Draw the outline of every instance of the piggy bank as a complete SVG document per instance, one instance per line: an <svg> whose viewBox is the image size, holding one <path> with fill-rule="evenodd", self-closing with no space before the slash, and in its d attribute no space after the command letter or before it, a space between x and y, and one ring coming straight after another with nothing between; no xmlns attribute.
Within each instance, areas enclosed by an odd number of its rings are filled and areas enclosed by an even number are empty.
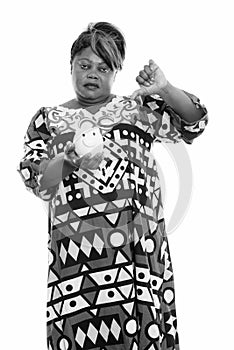
<svg viewBox="0 0 234 350"><path fill-rule="evenodd" d="M82 131L75 135L73 142L75 145L75 150L79 157L83 156L87 153L91 153L93 157L96 153L98 153L103 151L103 137L98 127L93 127Z"/></svg>

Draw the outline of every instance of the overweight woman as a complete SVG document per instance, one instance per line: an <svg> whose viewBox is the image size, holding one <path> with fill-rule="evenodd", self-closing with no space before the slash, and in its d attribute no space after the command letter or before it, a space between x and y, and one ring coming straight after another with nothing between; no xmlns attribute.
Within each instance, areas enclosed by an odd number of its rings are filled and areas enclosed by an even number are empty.
<svg viewBox="0 0 234 350"><path fill-rule="evenodd" d="M24 154L18 168L27 189L43 200L48 202L49 212L47 330L47 345L49 350L75 350L82 349L113 350L179 350L173 271L164 220L160 183L156 160L151 150L153 142L185 142L189 144L204 131L208 121L207 110L196 96L172 85L155 62L151 59L139 73L136 79L140 88L130 96L120 96L113 93L112 88L117 72L121 70L125 56L125 39L119 29L109 23L100 22L90 25L72 44L70 61L74 96L71 100L52 107L40 107L32 119L25 136Z"/></svg>

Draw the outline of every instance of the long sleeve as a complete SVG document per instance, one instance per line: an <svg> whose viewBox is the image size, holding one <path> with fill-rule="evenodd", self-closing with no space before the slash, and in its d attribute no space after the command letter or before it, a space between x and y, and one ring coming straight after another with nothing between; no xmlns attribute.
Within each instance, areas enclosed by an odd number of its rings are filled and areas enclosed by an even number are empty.
<svg viewBox="0 0 234 350"><path fill-rule="evenodd" d="M26 134L24 138L24 155L19 164L17 170L20 174L25 185L27 189L38 197L46 201L51 200L55 194L58 186L54 186L44 190L41 190L40 180L42 176L43 172L46 168L51 158L50 155L49 144L51 140L51 135L47 127L46 120L46 110L43 106L37 112L32 119L27 130Z"/></svg>
<svg viewBox="0 0 234 350"><path fill-rule="evenodd" d="M203 116L199 120L194 122L190 122L186 121L182 118L158 95L146 96L143 102L143 109L145 106L148 110L147 115L150 123L153 130L152 135L155 142L178 142L182 140L188 144L192 144L193 140L197 137L202 134L208 122L208 113L206 107L200 102L199 98L192 94L188 92L183 90L186 95L190 98L197 108L201 108L203 112Z"/></svg>

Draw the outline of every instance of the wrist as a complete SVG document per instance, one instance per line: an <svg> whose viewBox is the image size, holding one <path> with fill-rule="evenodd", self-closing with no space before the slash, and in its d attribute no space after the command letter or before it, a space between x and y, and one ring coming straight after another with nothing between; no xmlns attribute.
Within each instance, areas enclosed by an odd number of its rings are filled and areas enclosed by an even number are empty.
<svg viewBox="0 0 234 350"><path fill-rule="evenodd" d="M166 84L163 88L162 88L159 90L158 95L159 95L163 98L165 95L169 95L174 87L173 86L168 80Z"/></svg>
<svg viewBox="0 0 234 350"><path fill-rule="evenodd" d="M63 170L63 172L67 173L68 172L74 171L79 169L80 165L80 161L79 160L74 161L68 157L69 156L65 153L64 153Z"/></svg>

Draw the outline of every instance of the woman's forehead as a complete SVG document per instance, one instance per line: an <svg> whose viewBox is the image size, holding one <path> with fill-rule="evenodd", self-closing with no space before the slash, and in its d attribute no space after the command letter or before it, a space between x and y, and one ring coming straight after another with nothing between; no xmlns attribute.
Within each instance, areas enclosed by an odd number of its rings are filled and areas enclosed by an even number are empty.
<svg viewBox="0 0 234 350"><path fill-rule="evenodd" d="M77 53L77 55L75 57L76 60L86 59L87 60L94 63L105 63L102 58L95 54L90 47L84 49L79 53Z"/></svg>

